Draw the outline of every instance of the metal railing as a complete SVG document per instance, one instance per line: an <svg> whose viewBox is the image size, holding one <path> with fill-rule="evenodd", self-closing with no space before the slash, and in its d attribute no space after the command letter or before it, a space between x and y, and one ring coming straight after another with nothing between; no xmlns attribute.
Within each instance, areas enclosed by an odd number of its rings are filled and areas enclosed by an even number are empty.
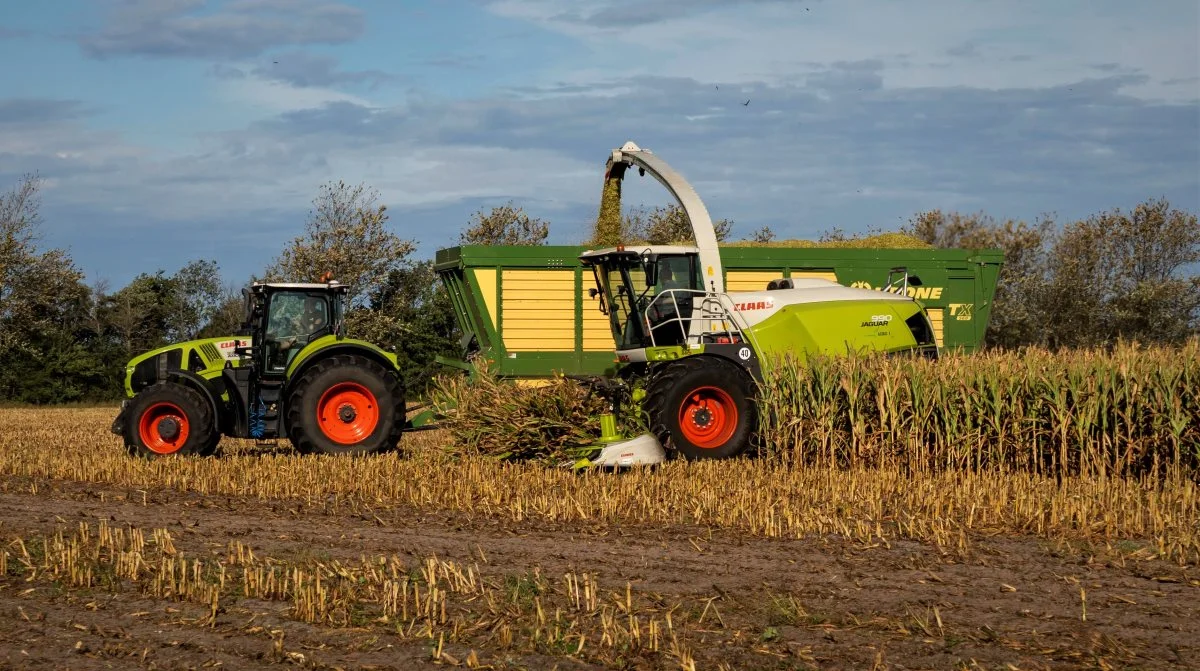
<svg viewBox="0 0 1200 671"><path fill-rule="evenodd" d="M641 314L652 347L659 346L655 332L663 333L665 328L675 324L684 344L699 344L704 336L716 338L725 337L730 342L746 342L743 325L739 324L739 318L731 298L726 293L714 293L688 289L666 289L657 294ZM649 312L665 302L664 297L668 298L675 315L654 323ZM683 312L676 297L680 295L693 297L692 308L686 316ZM700 298L698 307L695 303L696 298Z"/></svg>

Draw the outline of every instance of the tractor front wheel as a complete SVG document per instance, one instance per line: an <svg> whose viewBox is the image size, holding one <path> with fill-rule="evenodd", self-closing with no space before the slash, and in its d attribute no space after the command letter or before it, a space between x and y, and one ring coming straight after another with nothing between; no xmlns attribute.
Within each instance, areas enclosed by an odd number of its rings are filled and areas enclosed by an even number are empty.
<svg viewBox="0 0 1200 671"><path fill-rule="evenodd" d="M296 382L288 401L287 422L288 437L300 453L349 454L368 454L392 449L398 444L405 421L405 404L403 388L397 374L370 359L355 355L334 355L313 365Z"/></svg>
<svg viewBox="0 0 1200 671"><path fill-rule="evenodd" d="M123 432L126 447L132 455L152 458L173 455L193 455L206 456L214 450L219 437L210 405L199 392L185 385L172 382L159 382L144 389L131 400Z"/></svg>
<svg viewBox="0 0 1200 671"><path fill-rule="evenodd" d="M693 356L666 364L652 374L643 406L648 416L651 429L666 448L676 450L689 460L730 458L741 454L750 446L757 421L756 407L752 399L753 383L748 374L733 364L710 357Z"/></svg>

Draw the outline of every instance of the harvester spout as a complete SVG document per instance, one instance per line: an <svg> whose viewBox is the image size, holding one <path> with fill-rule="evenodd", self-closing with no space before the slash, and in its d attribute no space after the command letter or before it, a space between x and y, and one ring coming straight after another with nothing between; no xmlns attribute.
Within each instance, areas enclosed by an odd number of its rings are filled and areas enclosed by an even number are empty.
<svg viewBox="0 0 1200 671"><path fill-rule="evenodd" d="M630 140L620 148L613 151L606 167L606 174L609 179L622 179L626 166L637 166L641 173L649 173L663 185L677 200L691 225L697 248L706 290L716 293L724 292L723 274L715 230L708 212L701 199L686 179L648 149L643 149Z"/></svg>

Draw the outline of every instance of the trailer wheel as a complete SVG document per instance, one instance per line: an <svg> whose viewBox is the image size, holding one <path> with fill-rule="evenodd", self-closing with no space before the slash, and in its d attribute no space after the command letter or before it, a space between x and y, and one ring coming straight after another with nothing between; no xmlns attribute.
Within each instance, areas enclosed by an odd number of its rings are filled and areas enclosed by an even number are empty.
<svg viewBox="0 0 1200 671"><path fill-rule="evenodd" d="M666 364L652 374L643 406L648 416L651 429L666 448L676 450L689 460L731 458L744 452L751 444L757 421L757 410L752 398L752 381L744 371L734 365L712 357L694 356Z"/></svg>
<svg viewBox="0 0 1200 671"><path fill-rule="evenodd" d="M289 439L300 453L347 454L368 454L392 449L398 444L405 422L405 403L402 385L397 374L368 358L356 355L333 355L309 368L295 384L287 405L287 430Z"/></svg>
<svg viewBox="0 0 1200 671"><path fill-rule="evenodd" d="M195 390L185 385L172 382L160 382L144 388L131 400L123 432L126 448L132 455L153 458L171 455L209 455L219 439L211 408L206 400Z"/></svg>

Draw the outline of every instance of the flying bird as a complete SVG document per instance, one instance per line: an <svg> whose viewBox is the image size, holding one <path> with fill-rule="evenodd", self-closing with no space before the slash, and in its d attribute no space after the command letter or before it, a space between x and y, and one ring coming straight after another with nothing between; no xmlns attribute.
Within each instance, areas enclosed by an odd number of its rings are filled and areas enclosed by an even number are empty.
<svg viewBox="0 0 1200 671"><path fill-rule="evenodd" d="M743 106L748 106L750 102L749 98L748 100L743 103Z"/></svg>

